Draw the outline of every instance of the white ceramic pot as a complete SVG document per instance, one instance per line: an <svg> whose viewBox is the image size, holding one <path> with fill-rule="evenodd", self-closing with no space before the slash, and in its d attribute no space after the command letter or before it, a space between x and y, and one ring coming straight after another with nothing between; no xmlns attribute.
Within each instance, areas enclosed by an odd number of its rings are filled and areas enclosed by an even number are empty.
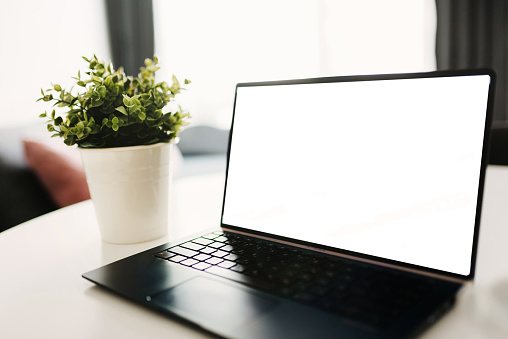
<svg viewBox="0 0 508 339"><path fill-rule="evenodd" d="M159 143L154 145L96 149L80 149L82 159L92 200L96 213L103 241L111 243L124 244L142 242L158 238L166 235L168 231L169 187L171 179L170 166L170 157L174 147L174 143Z"/></svg>

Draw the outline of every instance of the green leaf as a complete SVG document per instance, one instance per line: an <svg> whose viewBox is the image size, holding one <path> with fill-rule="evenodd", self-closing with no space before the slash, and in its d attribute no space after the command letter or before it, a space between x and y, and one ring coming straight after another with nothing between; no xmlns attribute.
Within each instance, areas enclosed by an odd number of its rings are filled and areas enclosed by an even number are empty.
<svg viewBox="0 0 508 339"><path fill-rule="evenodd" d="M72 135L68 136L68 137L64 139L64 143L69 146L71 146L75 143L74 138L74 137L75 136Z"/></svg>
<svg viewBox="0 0 508 339"><path fill-rule="evenodd" d="M55 91L59 91L58 92L62 90L61 86L57 84L56 83L53 87Z"/></svg>
<svg viewBox="0 0 508 339"><path fill-rule="evenodd" d="M82 111L82 109L78 109L80 108L76 109L73 109L69 111L68 110L68 114L74 114L78 113Z"/></svg>
<svg viewBox="0 0 508 339"><path fill-rule="evenodd" d="M128 113L124 106L120 106L118 107L117 107L114 109L125 115L128 115Z"/></svg>
<svg viewBox="0 0 508 339"><path fill-rule="evenodd" d="M106 87L104 86L99 86L97 89L97 91L102 99L103 98L106 96Z"/></svg>
<svg viewBox="0 0 508 339"><path fill-rule="evenodd" d="M105 80L105 85L109 87L111 87L113 85L112 76L108 76Z"/></svg>
<svg viewBox="0 0 508 339"><path fill-rule="evenodd" d="M93 104L90 106L94 107L98 107L101 106L104 102L104 100L98 100L91 103Z"/></svg>
<svg viewBox="0 0 508 339"><path fill-rule="evenodd" d="M169 90L174 94L178 94L180 91L180 84L176 77L176 76L173 75L173 79L172 77L173 83Z"/></svg>
<svg viewBox="0 0 508 339"><path fill-rule="evenodd" d="M132 107L133 106L131 98L130 99L127 95L123 95L123 104L128 107Z"/></svg>

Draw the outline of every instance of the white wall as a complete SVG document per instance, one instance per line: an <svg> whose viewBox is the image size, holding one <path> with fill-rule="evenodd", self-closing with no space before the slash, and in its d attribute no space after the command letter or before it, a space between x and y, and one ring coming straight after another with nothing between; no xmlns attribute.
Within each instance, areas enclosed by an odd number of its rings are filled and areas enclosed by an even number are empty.
<svg viewBox="0 0 508 339"><path fill-rule="evenodd" d="M211 1L205 0L180 1L176 0L154 0L154 7L156 35L156 52L161 63L160 78L169 79L173 73L182 78L189 78L194 82L182 97L181 103L191 112L193 124L209 124L227 128L231 116L234 88L236 82L272 80L353 74L406 72L434 70L435 6L433 0L260 0L254 1L220 0Z"/></svg>
<svg viewBox="0 0 508 339"><path fill-rule="evenodd" d="M110 56L105 18L105 7L102 0L89 0L85 1L73 0L29 0L25 1L0 1L0 64L2 75L0 83L0 126L16 125L29 122L44 121L37 116L49 106L36 101L40 96L40 88L48 89L52 82L67 86L73 85L71 77L76 76L78 69L86 69L87 65L82 56L90 57L95 53L100 59L109 60Z"/></svg>

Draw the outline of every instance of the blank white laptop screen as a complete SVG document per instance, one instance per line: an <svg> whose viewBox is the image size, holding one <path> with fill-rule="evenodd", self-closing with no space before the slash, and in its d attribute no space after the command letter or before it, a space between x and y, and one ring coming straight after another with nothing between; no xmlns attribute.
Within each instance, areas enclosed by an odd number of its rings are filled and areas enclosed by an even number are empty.
<svg viewBox="0 0 508 339"><path fill-rule="evenodd" d="M470 274L471 257L490 76L485 75L349 82L270 85L237 87L233 132L231 141L227 183L222 222L226 224L440 270L463 275Z"/></svg>

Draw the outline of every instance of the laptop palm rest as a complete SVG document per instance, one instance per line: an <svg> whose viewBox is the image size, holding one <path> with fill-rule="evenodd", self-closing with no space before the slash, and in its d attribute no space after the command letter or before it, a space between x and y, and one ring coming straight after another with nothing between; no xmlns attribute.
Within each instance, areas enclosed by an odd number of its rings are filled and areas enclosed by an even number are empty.
<svg viewBox="0 0 508 339"><path fill-rule="evenodd" d="M276 299L255 294L250 289L239 286L234 286L208 278L199 276L191 279L168 290L162 292L152 297L151 301L156 305L200 324L206 324L205 328L208 327L212 329L218 326L222 328L226 325L231 328L236 328L247 323L262 313L267 312L274 308L279 303Z"/></svg>

